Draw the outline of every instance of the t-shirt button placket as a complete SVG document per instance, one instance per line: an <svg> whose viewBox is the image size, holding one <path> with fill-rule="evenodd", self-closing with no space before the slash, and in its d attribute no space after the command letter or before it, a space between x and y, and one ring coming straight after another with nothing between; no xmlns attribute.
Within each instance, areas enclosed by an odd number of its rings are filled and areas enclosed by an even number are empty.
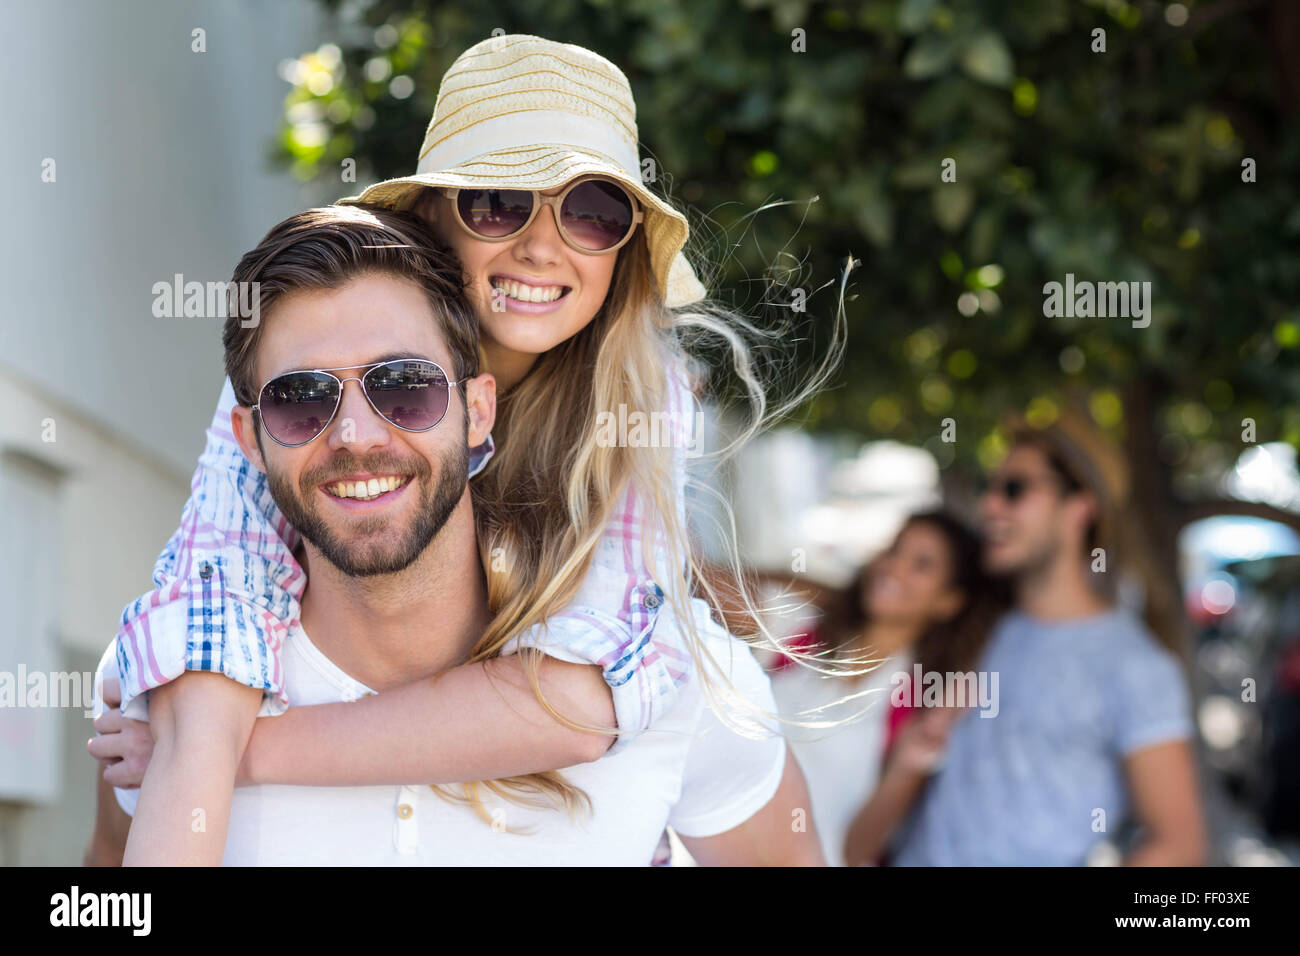
<svg viewBox="0 0 1300 956"><path fill-rule="evenodd" d="M415 855L418 851L419 842L418 835L418 818L416 813L420 792L416 787L404 786L399 789L397 798L396 819L394 823L394 840L397 851L400 855Z"/></svg>

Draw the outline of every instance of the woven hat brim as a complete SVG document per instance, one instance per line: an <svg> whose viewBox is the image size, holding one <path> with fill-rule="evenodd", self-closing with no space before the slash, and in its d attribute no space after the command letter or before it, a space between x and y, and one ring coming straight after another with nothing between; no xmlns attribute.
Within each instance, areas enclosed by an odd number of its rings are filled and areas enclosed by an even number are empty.
<svg viewBox="0 0 1300 956"><path fill-rule="evenodd" d="M338 200L341 205L361 202L408 210L425 187L552 189L580 176L601 175L617 181L633 192L642 206L651 267L666 305L677 307L704 299L705 291L681 252L690 232L686 218L643 186L610 158L598 153L563 145L541 144L487 153L452 168L391 179L370 186L359 195Z"/></svg>

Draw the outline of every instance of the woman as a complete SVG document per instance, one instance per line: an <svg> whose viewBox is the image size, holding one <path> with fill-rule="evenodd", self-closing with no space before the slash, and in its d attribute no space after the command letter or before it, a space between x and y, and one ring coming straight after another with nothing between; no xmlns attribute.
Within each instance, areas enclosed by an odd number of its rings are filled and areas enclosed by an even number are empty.
<svg viewBox="0 0 1300 956"><path fill-rule="evenodd" d="M866 860L860 850L846 855L846 839L855 816L875 790L883 759L895 734L909 722L910 675L916 662L926 673L968 670L1005 603L999 587L980 572L979 539L955 518L940 510L910 516L889 548L866 566L845 598L849 613L826 623L823 652L830 659L869 660L874 668L866 675L832 676L807 667L785 667L774 680L774 692L784 718L800 720L811 726L856 715L846 726L788 732L791 747L806 775L826 859L833 865L853 865Z"/></svg>

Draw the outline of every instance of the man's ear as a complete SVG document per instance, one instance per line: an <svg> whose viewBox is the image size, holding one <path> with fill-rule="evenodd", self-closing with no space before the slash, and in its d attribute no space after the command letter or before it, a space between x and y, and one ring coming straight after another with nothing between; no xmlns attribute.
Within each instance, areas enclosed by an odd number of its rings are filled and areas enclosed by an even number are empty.
<svg viewBox="0 0 1300 956"><path fill-rule="evenodd" d="M232 411L231 418L232 431L237 442L247 458L261 471L265 473L266 468L256 436L253 409L247 406L236 405Z"/></svg>
<svg viewBox="0 0 1300 956"><path fill-rule="evenodd" d="M475 448L482 444L487 438L495 422L496 406L496 386L494 377L488 373L483 373L466 381L466 411L468 419L468 447Z"/></svg>
<svg viewBox="0 0 1300 956"><path fill-rule="evenodd" d="M1082 489L1071 494L1068 505L1073 525L1081 541L1085 538L1088 526L1097 518L1099 507L1098 501L1093 491Z"/></svg>

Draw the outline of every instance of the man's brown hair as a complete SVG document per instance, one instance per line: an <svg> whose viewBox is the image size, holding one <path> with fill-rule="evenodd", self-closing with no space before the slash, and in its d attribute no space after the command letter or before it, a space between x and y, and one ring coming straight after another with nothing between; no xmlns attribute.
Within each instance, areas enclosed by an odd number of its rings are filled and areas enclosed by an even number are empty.
<svg viewBox="0 0 1300 956"><path fill-rule="evenodd" d="M224 327L225 366L239 404L254 405L261 382L254 381L257 348L263 324L284 296L299 291L335 289L358 276L379 274L408 279L422 286L456 366L447 373L459 383L479 373L479 333L477 317L466 297L464 275L458 259L429 230L423 222L411 214L366 206L328 206L299 213L274 226L254 249L244 255L234 270L231 289L239 289L239 283L259 283L255 314L251 297L239 296L250 308L231 310Z"/></svg>

